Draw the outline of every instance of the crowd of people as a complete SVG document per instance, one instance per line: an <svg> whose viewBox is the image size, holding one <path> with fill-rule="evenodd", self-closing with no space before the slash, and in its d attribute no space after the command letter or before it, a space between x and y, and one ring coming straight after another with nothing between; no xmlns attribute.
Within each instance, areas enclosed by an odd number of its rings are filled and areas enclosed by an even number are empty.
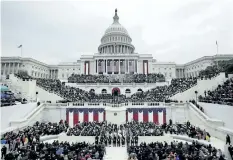
<svg viewBox="0 0 233 160"><path fill-rule="evenodd" d="M159 142L153 142L148 144L144 143L142 143L138 146L129 146L128 149L129 156L129 160L159 160L163 159L174 160L184 160L188 159L189 160L193 159L202 160L225 160L225 157L221 150L211 146L212 145L204 145L194 141L190 144L181 142L174 141L169 144L166 142L163 143Z"/></svg>
<svg viewBox="0 0 233 160"><path fill-rule="evenodd" d="M233 59L229 60L227 60L219 61L215 62L215 64L211 66L209 66L203 70L202 69L199 73L199 77L197 78L204 79L211 79L217 76L220 72L224 72L224 73L228 74L233 72Z"/></svg>
<svg viewBox="0 0 233 160"><path fill-rule="evenodd" d="M103 137L101 136L107 137L111 136L113 138L114 136L118 137L124 137L128 135L129 137L148 136L162 136L167 133L172 134L182 135L186 135L192 138L201 139L209 141L211 137L209 133L204 130L202 130L198 127L191 125L189 121L185 124L178 124L180 123L173 124L172 120L169 120L169 124L164 123L163 125L159 125L155 123L151 122L140 122L136 121L128 122L124 124L120 125L108 123L106 121L102 122L84 122L76 124L74 127L70 128L69 129L67 133L68 136L98 136Z"/></svg>
<svg viewBox="0 0 233 160"><path fill-rule="evenodd" d="M218 86L215 90L211 91L205 91L205 95L199 97L199 101L209 103L224 104L233 106L233 78L230 78L221 85L218 85Z"/></svg>
<svg viewBox="0 0 233 160"><path fill-rule="evenodd" d="M26 159L46 159L50 160L54 159L63 160L73 159L82 160L102 159L105 153L105 147L110 146L114 147L119 146L127 146L130 157L130 159L136 159L141 160L150 159L148 160L171 158L178 157L179 159L190 158L196 158L207 159L210 157L214 159L224 159L224 157L220 150L217 150L210 146L205 146L193 141L193 144L184 144L176 142L172 143L169 146L165 141L165 144L154 142L150 144L140 143L144 141L142 138L139 142L139 136L162 136L165 134L169 134L186 135L192 138L210 141L210 134L206 131L192 125L191 125L189 121L184 124L173 124L172 120L169 120L168 124L158 125L151 122L140 122L134 121L119 125L106 122L87 122L79 123L72 128L68 126L68 122L62 120L58 123L43 123L37 122L32 126L30 126L22 130L12 132L8 132L3 135L2 140L10 146L7 152L6 146L2 148L2 156L7 160L12 160L18 158L19 160ZM40 142L40 136L49 135L55 135L63 132L70 136L95 136L95 143L91 144L85 143L72 143L55 141L51 144ZM232 153L232 146L229 146L229 152ZM229 138L226 139L227 144L231 143Z"/></svg>
<svg viewBox="0 0 233 160"><path fill-rule="evenodd" d="M4 160L103 160L103 159L105 152L105 146L103 145L97 145L91 144L84 142L72 143L66 142L62 142L54 141L53 143L35 142L30 143L26 146L15 146L15 147L11 152L7 153L7 148L5 147L2 148L2 158L4 158Z"/></svg>
<svg viewBox="0 0 233 160"><path fill-rule="evenodd" d="M163 102L169 100L169 98L177 93L183 92L188 89L197 84L197 79L195 78L178 78L172 80L170 85L168 86L158 86L150 90L143 92L144 91L138 92L128 97L126 95L120 94L117 96L117 100L119 103L119 101L123 103L128 102L138 102L136 101L145 102ZM114 96L113 94L101 93L103 94L96 94L95 92L89 91L90 92L75 87L71 87L67 85L63 84L62 84L60 80L48 79L37 79L37 85L41 87L47 91L55 93L65 99L72 102L82 101L87 102L107 102L109 103L115 101Z"/></svg>
<svg viewBox="0 0 233 160"><path fill-rule="evenodd" d="M59 134L63 132L67 132L68 126L67 122L62 120L58 123L50 123L52 122L46 123L42 123L37 121L33 126L29 126L23 129L18 131L6 132L6 133L2 135L1 140L4 144L8 144L10 145L9 149L14 148L15 145L19 145L19 143L25 144L30 143L37 141L39 141L40 136L49 135L55 135Z"/></svg>
<svg viewBox="0 0 233 160"><path fill-rule="evenodd" d="M132 95L131 98L134 101L138 101L155 102L164 102L165 100L169 100L169 98L178 93L179 93L183 92L197 84L197 79L195 78L175 78L177 79L172 79L171 84L167 86L158 86L150 90L143 92L139 92Z"/></svg>
<svg viewBox="0 0 233 160"><path fill-rule="evenodd" d="M165 78L163 74L154 73L155 74L134 74L116 75L84 75L72 74L68 79L68 83L123 83L152 83L161 82L165 82Z"/></svg>
<svg viewBox="0 0 233 160"><path fill-rule="evenodd" d="M231 144L228 148L228 150L232 159L233 159L233 146Z"/></svg>

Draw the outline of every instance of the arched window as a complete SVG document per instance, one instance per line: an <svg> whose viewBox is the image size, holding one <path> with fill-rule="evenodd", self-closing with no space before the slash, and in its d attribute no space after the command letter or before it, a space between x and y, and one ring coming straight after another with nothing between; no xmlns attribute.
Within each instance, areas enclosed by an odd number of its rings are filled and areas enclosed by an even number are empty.
<svg viewBox="0 0 233 160"><path fill-rule="evenodd" d="M126 93L131 93L131 90L130 89L126 89L125 92Z"/></svg>
<svg viewBox="0 0 233 160"><path fill-rule="evenodd" d="M138 92L142 92L144 91L140 88L136 91Z"/></svg>
<svg viewBox="0 0 233 160"><path fill-rule="evenodd" d="M95 90L94 89L90 89L89 93L90 92L91 93L95 93Z"/></svg>
<svg viewBox="0 0 233 160"><path fill-rule="evenodd" d="M102 92L100 93L105 94L107 93L107 90L106 89L102 89Z"/></svg>

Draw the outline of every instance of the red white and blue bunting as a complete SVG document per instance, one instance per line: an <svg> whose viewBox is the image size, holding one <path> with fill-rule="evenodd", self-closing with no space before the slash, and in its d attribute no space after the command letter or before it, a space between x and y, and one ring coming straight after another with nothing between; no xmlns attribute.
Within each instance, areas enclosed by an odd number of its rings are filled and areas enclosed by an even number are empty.
<svg viewBox="0 0 233 160"><path fill-rule="evenodd" d="M91 122L95 121L96 122L100 122L105 121L105 112L104 108L67 108L66 111L66 120L69 124L71 127L79 123L86 122Z"/></svg>
<svg viewBox="0 0 233 160"><path fill-rule="evenodd" d="M135 120L133 121L144 122L153 122L157 124L164 124L166 121L166 108L128 108L126 112L126 121L128 122Z"/></svg>

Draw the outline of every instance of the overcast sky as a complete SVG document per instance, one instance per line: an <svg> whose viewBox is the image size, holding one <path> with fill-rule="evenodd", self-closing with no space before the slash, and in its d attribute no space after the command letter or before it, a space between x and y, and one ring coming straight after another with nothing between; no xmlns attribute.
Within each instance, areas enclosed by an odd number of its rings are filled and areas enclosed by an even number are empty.
<svg viewBox="0 0 233 160"><path fill-rule="evenodd" d="M115 8L117 8L120 23L127 29L132 39L132 43L135 47L135 52L142 54L152 54L157 61L164 62L174 62L182 64L203 56L216 55L216 40L218 41L219 47L219 54L233 54L233 0L145 0L141 1L133 0L120 0L112 1L110 0L102 1L95 0L91 1L85 0L81 1L72 1L68 2L62 1L58 2L54 1L42 1L38 2L32 1L1 2L1 7L2 51L2 56L20 56L20 50L16 47L23 44L23 57L30 57L49 64L56 64L60 62L65 62L76 61L83 54L91 54L96 53L102 36L107 28L112 24Z"/></svg>

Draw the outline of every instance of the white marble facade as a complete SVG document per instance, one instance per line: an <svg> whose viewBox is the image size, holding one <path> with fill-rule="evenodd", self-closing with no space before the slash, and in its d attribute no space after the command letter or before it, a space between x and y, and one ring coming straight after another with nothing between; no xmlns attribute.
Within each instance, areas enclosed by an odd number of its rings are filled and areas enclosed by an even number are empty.
<svg viewBox="0 0 233 160"><path fill-rule="evenodd" d="M213 65L217 63L217 61L228 60L233 58L233 54L223 55L205 56L185 64L179 65L173 62L158 62L153 58L152 54L139 54L134 52L135 48L132 43L132 40L126 29L119 23L119 18L116 9L115 14L113 18L113 22L106 30L102 38L101 39L101 43L98 48L98 53L94 53L93 55L82 55L80 59L74 62L61 63L57 65L50 65L43 63L31 58L13 57L1 57L1 75L8 75L12 73L16 73L20 70L26 70L30 76L40 78L49 78L65 80L72 74L84 74L88 75L93 74L107 74L105 75L114 74L133 74L137 73L141 74L158 73L165 75L166 79L189 77L195 77L199 75L199 72L209 66Z"/></svg>

